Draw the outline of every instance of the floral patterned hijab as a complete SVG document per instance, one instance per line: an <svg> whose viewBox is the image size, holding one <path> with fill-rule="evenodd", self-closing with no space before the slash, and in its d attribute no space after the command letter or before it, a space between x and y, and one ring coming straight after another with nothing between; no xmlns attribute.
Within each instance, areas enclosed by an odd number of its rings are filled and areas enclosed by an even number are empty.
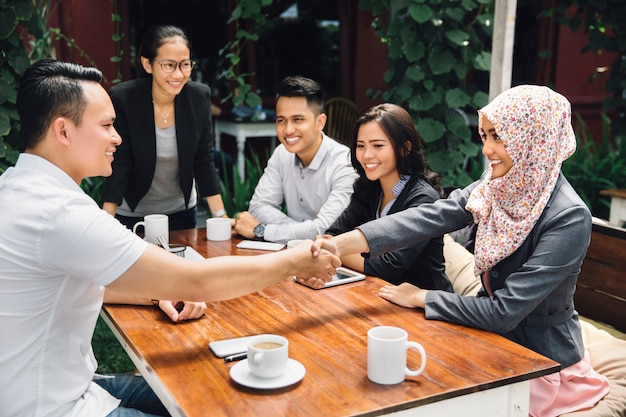
<svg viewBox="0 0 626 417"><path fill-rule="evenodd" d="M518 249L529 235L542 213L555 187L563 161L573 154L576 148L576 140L571 124L571 106L566 98L544 86L521 85L503 92L484 108L478 111L480 128L485 117L492 123L514 165L503 177L493 178L491 165L485 178L473 191L469 197L466 207L473 215L477 228L475 251L475 272L479 274L488 270Z"/></svg>

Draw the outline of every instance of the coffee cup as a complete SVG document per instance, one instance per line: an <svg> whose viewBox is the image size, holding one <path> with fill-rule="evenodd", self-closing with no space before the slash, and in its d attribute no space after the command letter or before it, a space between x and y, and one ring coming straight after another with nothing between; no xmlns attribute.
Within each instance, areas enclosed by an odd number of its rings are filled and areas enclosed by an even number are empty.
<svg viewBox="0 0 626 417"><path fill-rule="evenodd" d="M303 242L303 240L301 239L295 239L293 240L289 240L287 243L287 248L293 248L297 246Z"/></svg>
<svg viewBox="0 0 626 417"><path fill-rule="evenodd" d="M133 227L133 232L137 234L137 229L141 226L143 226L145 239L149 242L158 245L158 237L161 236L165 241L169 243L169 229L168 216L163 214L151 214L145 216L143 221L137 222Z"/></svg>
<svg viewBox="0 0 626 417"><path fill-rule="evenodd" d="M231 228L231 220L227 218L219 217L206 219L206 236L208 240L213 241L221 241L230 240L232 235Z"/></svg>
<svg viewBox="0 0 626 417"><path fill-rule="evenodd" d="M419 376L423 371L426 364L426 354L424 348L419 343L412 341L408 341L408 335L406 331L398 327L386 326L373 327L368 331L367 348L367 376L373 382L386 385L397 384L405 380L405 376ZM410 348L419 352L421 356L421 366L416 370L409 369L407 365L407 353Z"/></svg>
<svg viewBox="0 0 626 417"><path fill-rule="evenodd" d="M288 361L288 340L282 336L270 334L264 334L252 338L248 343L247 358L249 368L253 375L262 378L273 378L279 376L285 372Z"/></svg>

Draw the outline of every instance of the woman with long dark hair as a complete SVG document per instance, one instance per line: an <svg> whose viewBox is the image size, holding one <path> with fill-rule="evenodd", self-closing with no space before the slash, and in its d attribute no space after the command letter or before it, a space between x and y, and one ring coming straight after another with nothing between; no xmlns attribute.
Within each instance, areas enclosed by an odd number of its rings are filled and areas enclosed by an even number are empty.
<svg viewBox="0 0 626 417"><path fill-rule="evenodd" d="M354 128L351 146L352 164L360 176L356 182L350 205L327 231L328 235L336 235L353 229L361 224L408 208L435 201L441 197L443 191L439 183L439 176L428 168L421 139L408 112L398 105L386 103L372 107L358 118ZM368 259L358 255L349 255L341 258L344 265L369 275L377 276L395 284L409 282L424 288L452 291L452 286L444 271L443 246L442 236L438 236L421 243L386 253L380 257Z"/></svg>

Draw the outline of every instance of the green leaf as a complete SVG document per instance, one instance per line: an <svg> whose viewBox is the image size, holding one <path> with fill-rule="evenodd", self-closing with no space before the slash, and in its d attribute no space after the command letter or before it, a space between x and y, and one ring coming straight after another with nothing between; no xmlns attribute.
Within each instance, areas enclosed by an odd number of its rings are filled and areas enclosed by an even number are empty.
<svg viewBox="0 0 626 417"><path fill-rule="evenodd" d="M410 5L412 1L410 0L391 0L390 2L389 9L398 11L405 8Z"/></svg>
<svg viewBox="0 0 626 417"><path fill-rule="evenodd" d="M3 137L8 135L11 130L11 126L10 119L7 114L1 113L0 114L0 137Z"/></svg>
<svg viewBox="0 0 626 417"><path fill-rule="evenodd" d="M453 20L453 21L458 22L463 22L464 15L464 11L460 9L450 7L445 10L445 14Z"/></svg>
<svg viewBox="0 0 626 417"><path fill-rule="evenodd" d="M419 121L416 125L417 130L425 143L433 142L441 138L445 130L443 124L435 120L428 118L424 118Z"/></svg>
<svg viewBox="0 0 626 417"><path fill-rule="evenodd" d="M474 60L474 67L479 70L489 71L491 67L491 53L486 51L485 51L478 53Z"/></svg>
<svg viewBox="0 0 626 417"><path fill-rule="evenodd" d="M22 21L26 21L31 20L33 15L34 7L32 0L10 0L9 2L14 10L18 20Z"/></svg>
<svg viewBox="0 0 626 417"><path fill-rule="evenodd" d="M423 80L425 76L424 72L420 69L419 65L414 65L410 67L409 67L406 72L406 76L410 79L417 82Z"/></svg>
<svg viewBox="0 0 626 417"><path fill-rule="evenodd" d="M413 3L409 8L409 13L412 18L418 23L422 24L430 20L433 16L433 11L428 5L424 4L417 4Z"/></svg>
<svg viewBox="0 0 626 417"><path fill-rule="evenodd" d="M453 67L455 63L455 58L449 50L444 50L439 47L433 49L428 58L428 63L431 70L434 75L445 74L450 72Z"/></svg>
<svg viewBox="0 0 626 417"><path fill-rule="evenodd" d="M14 31L17 26L18 22L17 15L13 7L0 7L0 40L7 39Z"/></svg>
<svg viewBox="0 0 626 417"><path fill-rule="evenodd" d="M453 43L460 46L463 46L463 43L469 40L469 36L468 33L460 30L453 30L445 32L445 36Z"/></svg>
<svg viewBox="0 0 626 417"><path fill-rule="evenodd" d="M470 103L470 98L464 91L459 88L456 88L449 90L445 93L445 97L446 103L450 108L460 107L464 107Z"/></svg>
<svg viewBox="0 0 626 417"><path fill-rule="evenodd" d="M229 24L241 18L242 12L242 8L240 4L238 4L233 10L230 17L227 22L227 24Z"/></svg>
<svg viewBox="0 0 626 417"><path fill-rule="evenodd" d="M487 105L489 100L489 98L488 94L482 91L477 91L474 95L472 99L473 105L477 108L481 108Z"/></svg>
<svg viewBox="0 0 626 417"><path fill-rule="evenodd" d="M424 56L425 50L424 45L418 42L411 43L405 43L402 48L403 52L406 57L408 62L415 62L420 60Z"/></svg>
<svg viewBox="0 0 626 417"><path fill-rule="evenodd" d="M258 94L251 92L249 92L246 96L245 102L247 106L252 107L254 107L262 104L262 100L260 96Z"/></svg>

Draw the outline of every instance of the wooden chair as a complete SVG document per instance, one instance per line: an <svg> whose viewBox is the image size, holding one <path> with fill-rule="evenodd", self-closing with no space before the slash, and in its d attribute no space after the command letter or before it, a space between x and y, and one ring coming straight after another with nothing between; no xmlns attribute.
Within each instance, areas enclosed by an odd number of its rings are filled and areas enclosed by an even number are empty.
<svg viewBox="0 0 626 417"><path fill-rule="evenodd" d="M348 99L340 97L334 97L325 102L324 107L324 111L327 116L327 122L324 130L327 135L344 144L350 147L350 143L355 123L360 114L360 112L355 103Z"/></svg>

